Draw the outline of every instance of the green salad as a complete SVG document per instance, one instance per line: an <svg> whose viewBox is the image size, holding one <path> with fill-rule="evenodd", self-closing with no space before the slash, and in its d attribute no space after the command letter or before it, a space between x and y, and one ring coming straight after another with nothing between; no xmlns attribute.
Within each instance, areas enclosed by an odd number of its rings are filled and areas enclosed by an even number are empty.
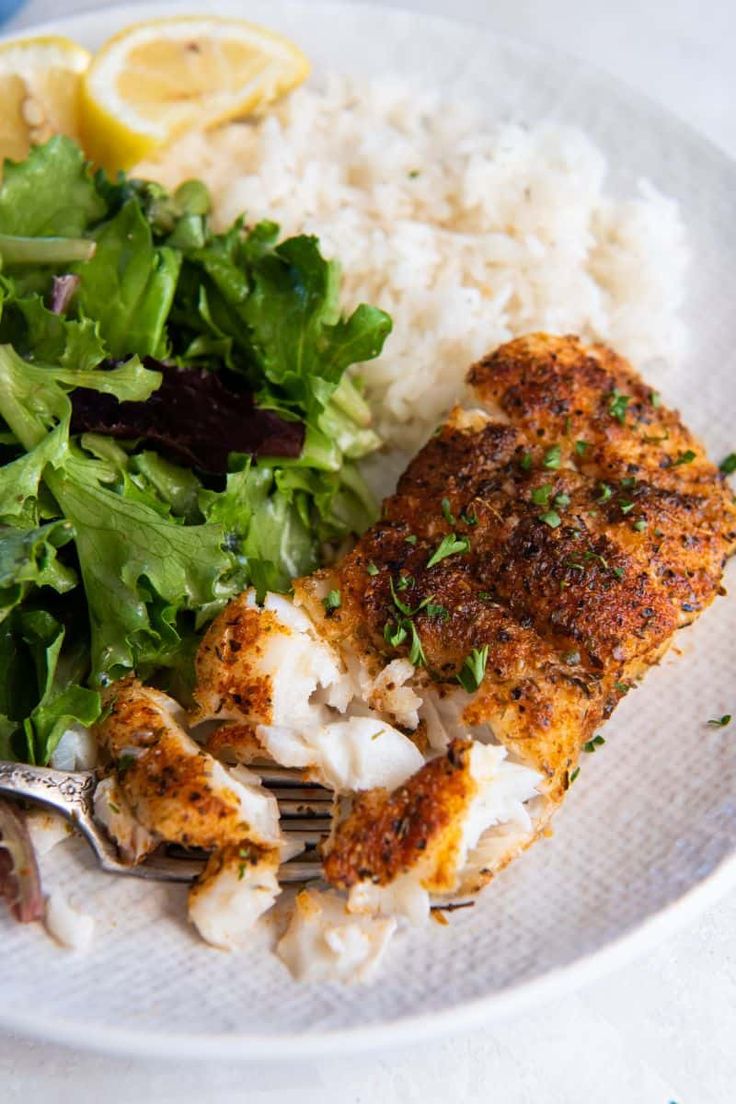
<svg viewBox="0 0 736 1104"><path fill-rule="evenodd" d="M58 136L17 164L6 163L0 196L0 757L45 764L66 729L98 720L103 686L132 672L185 697L199 634L220 608L246 586L287 591L293 577L312 570L328 550L373 521L374 505L355 463L381 443L370 427L370 411L347 367L377 357L392 326L385 312L363 304L346 318L339 310L339 269L322 257L315 237L301 236L279 241L279 227L268 221L247 227L241 219L223 234L208 227L209 197L202 183L189 180L172 194L152 183L92 173L76 143Z"/></svg>

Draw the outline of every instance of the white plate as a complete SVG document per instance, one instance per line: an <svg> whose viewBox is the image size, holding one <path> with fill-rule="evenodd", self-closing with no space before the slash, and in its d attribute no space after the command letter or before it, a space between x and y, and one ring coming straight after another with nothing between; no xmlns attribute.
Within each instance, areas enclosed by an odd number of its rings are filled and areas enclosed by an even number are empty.
<svg viewBox="0 0 736 1104"><path fill-rule="evenodd" d="M265 953L227 955L203 946L185 925L184 891L98 875L83 852L52 855L78 883L78 895L99 918L97 939L90 954L76 957L55 947L41 931L22 929L1 915L2 977L1 1026L79 1045L181 1057L282 1058L329 1053L415 1039L501 1016L592 977L655 942L736 880L736 737L733 730L707 728L705 721L734 709L736 602L720 599L694 627L677 638L676 651L624 701L606 730L607 746L588 760L557 823L554 839L541 844L497 880L474 909L455 914L448 929L435 926L396 942L379 981L367 988L301 987L291 982L279 962ZM472 27L382 8L249 0L246 15L288 33L322 66L365 75L399 71L438 83L452 95L482 98L491 120L510 117L531 123L548 117L582 126L610 159L614 188L630 190L642 175L680 200L694 254L687 311L694 333L692 354L683 370L670 377L664 391L719 457L734 448L736 318L732 302L736 232L732 203L736 182L734 166L706 141L653 104L571 59L527 47ZM242 3L121 6L47 25L93 47L118 28L143 16L186 11L244 15Z"/></svg>

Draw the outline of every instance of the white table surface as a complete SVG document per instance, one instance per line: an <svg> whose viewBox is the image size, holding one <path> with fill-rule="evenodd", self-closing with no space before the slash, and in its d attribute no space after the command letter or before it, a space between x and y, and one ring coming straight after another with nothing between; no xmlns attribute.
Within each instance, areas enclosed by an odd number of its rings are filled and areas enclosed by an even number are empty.
<svg viewBox="0 0 736 1104"><path fill-rule="evenodd" d="M294 1066L167 1063L91 1055L0 1034L0 1103L5 1104L190 1104L339 1104L617 1104L732 1104L736 1099L736 896L734 892L693 925L646 957L566 998L545 1005L506 1024L413 1048ZM408 0L383 3L484 21L494 29L585 57L666 104L736 157L736 83L733 52L736 39L736 8L732 0ZM100 7L99 0L31 0L9 27L18 28L72 11Z"/></svg>

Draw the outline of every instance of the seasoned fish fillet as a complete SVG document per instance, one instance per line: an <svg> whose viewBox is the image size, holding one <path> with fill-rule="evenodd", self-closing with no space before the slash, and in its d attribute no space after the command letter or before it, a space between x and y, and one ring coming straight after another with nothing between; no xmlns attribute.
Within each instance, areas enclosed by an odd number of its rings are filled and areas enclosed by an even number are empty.
<svg viewBox="0 0 736 1104"><path fill-rule="evenodd" d="M431 743L439 709L456 717L452 736L465 730L503 743L511 757L542 774L546 804L526 842L539 832L566 790L581 747L643 672L663 654L676 629L692 621L719 592L724 564L736 543L736 512L729 489L701 445L620 357L600 346L586 347L576 338L536 334L509 343L471 368L468 379L474 410L457 409L411 463L375 524L338 566L298 582L295 593L323 635L343 654L352 653L373 672L399 656L410 655L418 667L413 686L425 701L420 716ZM365 856L400 851L422 826L402 821L402 839L387 829L375 806L366 811L364 830L358 833L354 817L333 834L326 868L344 888L364 880L387 883L386 862ZM486 658L479 687L470 697L457 687L469 657ZM519 851L517 836L508 855L496 850L480 881Z"/></svg>

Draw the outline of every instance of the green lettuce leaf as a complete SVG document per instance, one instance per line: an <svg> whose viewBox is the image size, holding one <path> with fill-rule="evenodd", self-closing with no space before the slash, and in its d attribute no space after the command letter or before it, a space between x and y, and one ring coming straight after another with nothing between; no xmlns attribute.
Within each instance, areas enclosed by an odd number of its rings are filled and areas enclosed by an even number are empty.
<svg viewBox="0 0 736 1104"><path fill-rule="evenodd" d="M93 259L74 267L82 280L77 296L82 313L99 323L99 331L112 357L120 358L135 354L164 358L168 350L166 324L173 300L181 262L181 254L171 248L154 246L151 229L137 202L132 199L125 203L116 216L102 226L96 236L97 248Z"/></svg>
<svg viewBox="0 0 736 1104"><path fill-rule="evenodd" d="M18 163L6 161L0 191L0 234L27 236L51 236L80 237L87 228L105 215L107 206L98 193L80 147L68 137L56 136L43 145L33 147L25 160Z"/></svg>
<svg viewBox="0 0 736 1104"><path fill-rule="evenodd" d="M46 764L64 732L73 724L92 725L102 713L99 694L80 685L74 680L75 670L61 657L66 631L62 623L44 609L17 610L0 625L0 753L6 758L16 758L39 764Z"/></svg>
<svg viewBox="0 0 736 1104"><path fill-rule="evenodd" d="M0 527L0 621L4 618L24 600L33 588L49 587L62 595L76 586L77 578L75 572L58 560L57 550L70 542L73 538L72 526L65 520L58 520L33 529L24 529L13 527Z"/></svg>

